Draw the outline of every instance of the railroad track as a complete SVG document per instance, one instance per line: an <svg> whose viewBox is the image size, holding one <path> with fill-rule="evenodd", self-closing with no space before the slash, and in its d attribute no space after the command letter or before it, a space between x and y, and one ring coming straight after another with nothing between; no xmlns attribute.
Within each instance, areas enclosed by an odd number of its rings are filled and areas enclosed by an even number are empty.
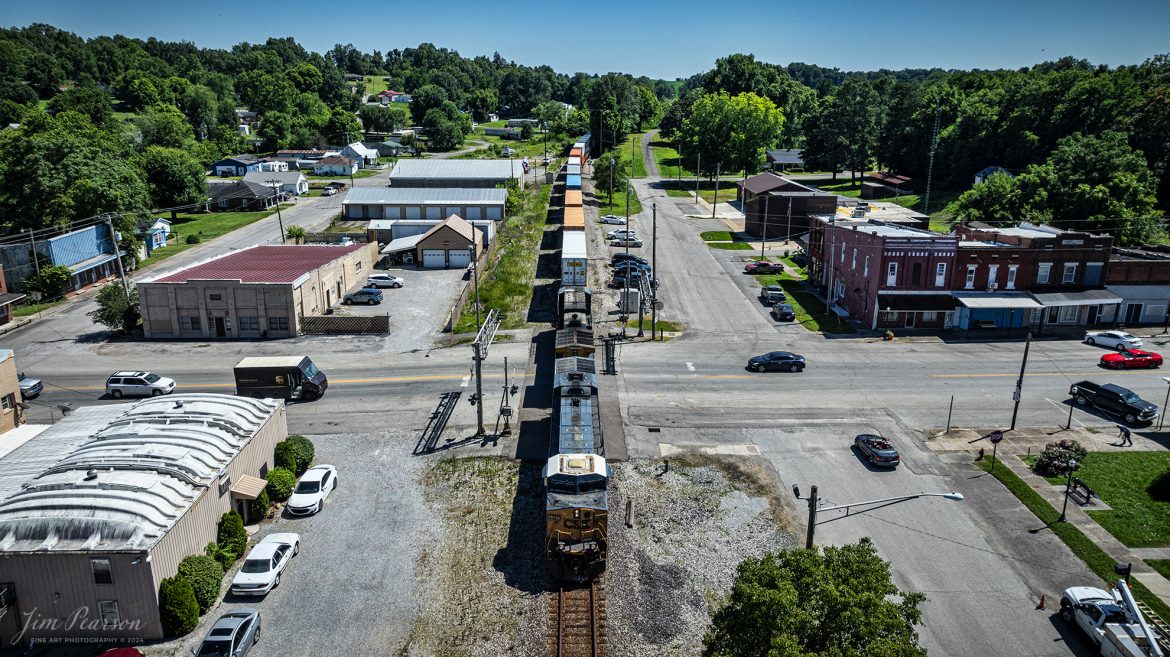
<svg viewBox="0 0 1170 657"><path fill-rule="evenodd" d="M606 653L605 623L606 619L604 592L600 581L594 581L590 585L575 587L562 586L552 597L550 602L551 646L550 654L556 657L604 657Z"/></svg>

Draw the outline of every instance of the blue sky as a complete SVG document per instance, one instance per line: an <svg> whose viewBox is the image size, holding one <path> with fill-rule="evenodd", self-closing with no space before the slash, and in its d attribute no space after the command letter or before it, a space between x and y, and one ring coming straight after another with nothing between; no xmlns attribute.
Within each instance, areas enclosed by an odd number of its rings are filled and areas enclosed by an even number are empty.
<svg viewBox="0 0 1170 657"><path fill-rule="evenodd" d="M1170 0L1085 0L871 1L839 0L832 2L769 0L712 2L631 0L474 2L457 0L347 2L286 0L273 3L231 1L51 0L19 3L9 0L0 20L9 27L44 22L86 37L119 34L135 37L194 41L198 46L227 48L241 41L262 42L270 36L292 36L307 49L322 52L341 42L366 51L405 48L427 41L470 56L500 52L505 58L529 65L548 64L561 73L619 71L659 78L685 77L709 69L716 58L735 52L749 52L766 61L781 64L797 61L850 70L939 66L943 68L1016 68L1068 55L1110 65L1136 64L1157 53L1170 53Z"/></svg>

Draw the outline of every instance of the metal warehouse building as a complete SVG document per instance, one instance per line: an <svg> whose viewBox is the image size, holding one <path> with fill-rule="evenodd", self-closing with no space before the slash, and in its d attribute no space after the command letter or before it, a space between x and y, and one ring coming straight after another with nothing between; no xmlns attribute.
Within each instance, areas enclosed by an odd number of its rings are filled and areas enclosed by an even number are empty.
<svg viewBox="0 0 1170 657"><path fill-rule="evenodd" d="M448 160L426 159L399 159L389 175L390 188L422 187L437 188L493 188L506 184L509 179L515 178L522 187L524 182L522 161L504 160Z"/></svg>
<svg viewBox="0 0 1170 657"><path fill-rule="evenodd" d="M430 220L436 223L454 214L469 221L504 219L507 190L500 188L413 188L357 187L351 190L342 204L344 215L351 220L369 219L394 220Z"/></svg>
<svg viewBox="0 0 1170 657"><path fill-rule="evenodd" d="M311 245L255 246L212 259L180 271L138 284L144 334L148 338L281 338L299 335L301 317L324 315L326 310L341 302L346 292L363 284L378 258L375 244L359 243L348 245Z"/></svg>
<svg viewBox="0 0 1170 657"><path fill-rule="evenodd" d="M157 595L161 580L175 575L181 559L204 552L205 545L216 540L218 521L224 512L242 508L263 489L276 443L288 436L283 402L220 395L194 394L160 397L133 404L100 405L83 408L0 457L0 593L9 612L0 616L0 644L9 645L12 640L149 640L162 638Z"/></svg>

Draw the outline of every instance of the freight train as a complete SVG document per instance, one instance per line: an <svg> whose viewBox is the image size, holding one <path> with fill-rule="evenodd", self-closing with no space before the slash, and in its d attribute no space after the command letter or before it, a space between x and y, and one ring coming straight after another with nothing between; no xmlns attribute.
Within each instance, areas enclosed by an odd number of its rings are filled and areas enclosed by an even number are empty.
<svg viewBox="0 0 1170 657"><path fill-rule="evenodd" d="M542 475L546 499L546 558L550 577L562 581L587 581L599 577L605 571L608 547L608 486L611 470L604 457L604 438L600 418L592 313L592 292L588 286L588 258L581 193L581 167L588 159L590 137L586 134L573 146L565 173L564 218L562 229L561 284L557 297L556 355L551 419L550 454Z"/></svg>

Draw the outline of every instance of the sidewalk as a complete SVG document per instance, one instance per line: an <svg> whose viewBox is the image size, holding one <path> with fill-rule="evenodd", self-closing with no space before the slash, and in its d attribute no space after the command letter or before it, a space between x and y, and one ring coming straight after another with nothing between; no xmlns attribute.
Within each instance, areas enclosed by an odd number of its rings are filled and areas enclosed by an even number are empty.
<svg viewBox="0 0 1170 657"><path fill-rule="evenodd" d="M997 451L997 463L1008 468L1037 492L1056 509L1061 509L1064 502L1065 486L1054 485L1035 473L1018 456L1028 454L1038 454L1047 443L1065 439L1075 439L1089 451L1155 451L1165 449L1159 443L1138 433L1133 434L1134 447L1120 447L1114 444L1117 439L1113 432L1094 432L1078 428L1066 431L1056 427L1046 428L1026 428L1007 432ZM1095 500L1094 504L1083 507L1075 502L1068 504L1066 519L1118 564L1132 563L1132 576L1145 586L1165 604L1170 605L1170 582L1146 563L1145 559L1170 559L1170 548L1132 548L1125 546L1087 514L1086 510L1105 510L1109 508L1101 500ZM949 434L928 435L925 444L931 450L942 452L968 451L973 454L982 447L989 459L992 450L989 441L977 439L990 433L990 429L952 429Z"/></svg>

